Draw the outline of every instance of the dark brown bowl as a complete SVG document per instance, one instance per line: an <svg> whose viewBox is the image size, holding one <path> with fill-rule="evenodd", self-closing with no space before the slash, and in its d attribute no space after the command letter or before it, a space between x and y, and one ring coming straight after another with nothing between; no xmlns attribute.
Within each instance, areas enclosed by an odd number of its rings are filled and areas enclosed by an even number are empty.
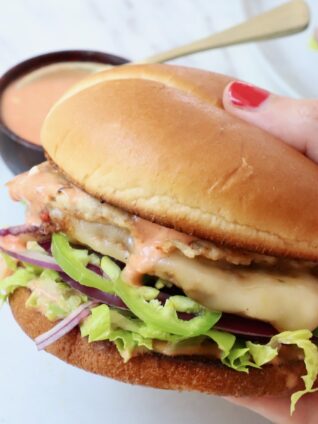
<svg viewBox="0 0 318 424"><path fill-rule="evenodd" d="M31 72L44 66L60 62L74 62L78 61L85 62L94 62L103 64L107 64L115 66L124 64L129 61L124 58L106 53L96 51L82 50L68 50L49 53L33 57L18 64L8 70L0 79L0 105L2 95L6 87L15 80ZM0 153L4 161L10 170L15 174L23 172L29 169L33 166L40 163L44 160L43 148L30 142L14 133L11 129L7 127L3 121L0 107Z"/></svg>

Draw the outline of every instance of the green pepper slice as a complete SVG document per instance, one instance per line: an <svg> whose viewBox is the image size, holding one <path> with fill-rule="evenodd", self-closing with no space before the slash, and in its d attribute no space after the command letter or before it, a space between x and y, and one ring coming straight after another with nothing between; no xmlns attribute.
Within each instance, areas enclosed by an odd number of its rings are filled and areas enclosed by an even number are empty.
<svg viewBox="0 0 318 424"><path fill-rule="evenodd" d="M116 293L136 316L147 324L163 331L169 333L188 338L198 336L204 334L214 326L218 321L223 313L219 312L213 312L201 307L198 315L189 320L183 320L178 317L176 307L174 303L173 296L166 301L165 305L162 305L156 298L147 302L144 297L141 288L136 287L124 282L120 276L114 283L114 288Z"/></svg>
<svg viewBox="0 0 318 424"><path fill-rule="evenodd" d="M86 268L84 264L74 254L73 250L66 236L61 233L54 233L52 237L52 253L55 259L58 264L66 274L79 283L85 286L95 288L108 293L114 293L113 282L104 278L92 271Z"/></svg>

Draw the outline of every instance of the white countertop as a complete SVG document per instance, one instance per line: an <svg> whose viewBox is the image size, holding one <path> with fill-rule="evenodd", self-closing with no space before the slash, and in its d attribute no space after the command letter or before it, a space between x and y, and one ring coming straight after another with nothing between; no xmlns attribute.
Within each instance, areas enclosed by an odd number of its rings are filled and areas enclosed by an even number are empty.
<svg viewBox="0 0 318 424"><path fill-rule="evenodd" d="M59 424L97 422L141 424L178 423L214 423L259 424L268 422L254 414L230 404L220 398L191 393L179 393L134 387L86 373L65 364L45 353L37 353L34 345L18 328L11 316L7 306L0 313L1 348L0 353L0 424L34 423ZM19 61L34 55L50 51L80 48L106 51L133 59L138 59L209 34L243 20L250 7L255 6L252 0L241 1L237 0L218 1L214 0L16 0L2 1L0 19L0 73ZM255 45L246 45L200 54L187 58L179 59L176 63L205 68L232 75L284 93L286 89L272 73ZM8 200L5 190L1 186L0 197L0 226L22 223L23 219L23 209ZM0 185L8 180L11 174L0 161ZM268 0L268 6L280 2Z"/></svg>

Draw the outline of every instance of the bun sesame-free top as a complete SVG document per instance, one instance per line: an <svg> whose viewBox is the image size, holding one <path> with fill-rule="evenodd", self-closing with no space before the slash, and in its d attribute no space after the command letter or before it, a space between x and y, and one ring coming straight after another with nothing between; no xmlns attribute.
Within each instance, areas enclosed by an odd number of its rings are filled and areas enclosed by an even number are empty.
<svg viewBox="0 0 318 424"><path fill-rule="evenodd" d="M69 179L94 196L150 220L205 239L264 253L314 260L318 259L318 215L311 213L318 208L318 167L301 154L272 136L228 114L221 106L222 91L230 79L221 75L193 69L163 65L133 65L97 73L76 86L55 106L47 118L42 129L42 142L49 157Z"/></svg>

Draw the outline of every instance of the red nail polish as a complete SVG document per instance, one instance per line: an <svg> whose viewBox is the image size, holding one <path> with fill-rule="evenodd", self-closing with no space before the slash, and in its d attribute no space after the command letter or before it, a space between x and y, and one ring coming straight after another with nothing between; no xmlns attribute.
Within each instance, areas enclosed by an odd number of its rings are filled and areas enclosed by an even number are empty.
<svg viewBox="0 0 318 424"><path fill-rule="evenodd" d="M258 87L245 83L238 81L234 81L229 87L228 91L230 100L233 105L244 108L257 108L269 97L270 93L267 91Z"/></svg>

